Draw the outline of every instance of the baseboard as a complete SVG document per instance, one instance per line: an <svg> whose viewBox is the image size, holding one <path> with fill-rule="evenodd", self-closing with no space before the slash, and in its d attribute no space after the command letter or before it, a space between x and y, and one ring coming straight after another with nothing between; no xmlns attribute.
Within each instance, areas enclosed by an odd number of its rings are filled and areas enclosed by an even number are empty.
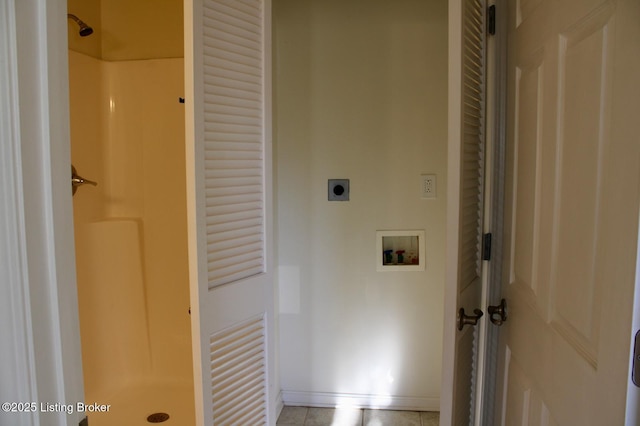
<svg viewBox="0 0 640 426"><path fill-rule="evenodd" d="M423 411L440 411L440 398L395 396L333 393L286 391L284 389L281 393L281 399L284 405L291 406L330 407L346 406L359 408L378 409L400 410Z"/></svg>

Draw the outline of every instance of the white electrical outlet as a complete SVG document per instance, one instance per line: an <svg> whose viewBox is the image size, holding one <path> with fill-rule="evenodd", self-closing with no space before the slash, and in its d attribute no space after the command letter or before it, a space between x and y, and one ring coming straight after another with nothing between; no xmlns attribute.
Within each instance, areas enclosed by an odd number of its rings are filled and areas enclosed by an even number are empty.
<svg viewBox="0 0 640 426"><path fill-rule="evenodd" d="M437 194L436 189L436 175L432 174L427 175L421 175L421 198L430 199L436 198Z"/></svg>

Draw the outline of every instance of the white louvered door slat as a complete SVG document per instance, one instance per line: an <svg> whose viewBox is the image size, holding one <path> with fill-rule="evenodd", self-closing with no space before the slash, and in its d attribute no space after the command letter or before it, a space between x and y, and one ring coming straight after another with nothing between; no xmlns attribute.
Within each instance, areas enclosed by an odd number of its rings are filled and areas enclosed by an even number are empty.
<svg viewBox="0 0 640 426"><path fill-rule="evenodd" d="M465 0L463 12L463 77L465 83L463 87L463 123L474 130L463 133L462 203L461 208L463 218L461 222L461 250L467 250L467 256L461 258L462 286L468 286L481 277L481 252L484 170L485 83L485 8L484 1L476 0Z"/></svg>
<svg viewBox="0 0 640 426"><path fill-rule="evenodd" d="M477 327L466 325L461 332L457 330L457 321L453 324L460 308L464 308L465 315L474 315L474 309L481 308L482 283L482 240L483 232L486 98L485 94L486 28L485 20L486 0L456 0L451 3L452 10L457 9L457 13L451 13L460 20L451 26L450 75L450 120L449 124L450 138L450 180L455 190L448 206L451 237L457 239L457 246L452 246L447 256L454 261L448 269L448 285L455 285L457 290L450 298L455 300L455 312L451 312L449 319L451 351L454 358L452 366L455 370L450 376L453 397L449 406L445 406L441 416L443 422L454 425L468 425L474 423L474 412L475 388L477 379L478 341Z"/></svg>
<svg viewBox="0 0 640 426"><path fill-rule="evenodd" d="M258 425L275 423L275 397L268 391L273 372L273 320L273 276L270 265L272 226L271 178L270 47L270 2L266 0L185 0L185 67L188 164L190 273L197 417L198 426L225 425Z"/></svg>
<svg viewBox="0 0 640 426"><path fill-rule="evenodd" d="M264 180L264 126L263 55L262 9L260 1L240 2L209 1L204 3L203 47L206 59L204 69L204 120L205 136L204 141L205 167L219 172L214 176L207 177L205 181L205 195L207 210L207 231L209 287L222 285L260 273L264 271ZM237 220L237 215L257 225L249 228Z"/></svg>
<svg viewBox="0 0 640 426"><path fill-rule="evenodd" d="M215 58L204 63L204 121L205 131L204 146L206 166L219 171L216 176L210 176L205 179L205 193L208 223L214 222L219 226L207 230L209 286L213 287L264 272L264 228L262 220L264 216L264 199L263 176L264 172L263 117L264 102L263 95L263 68L262 11L260 2L238 2L206 1L204 5L203 43L205 47L205 57L209 49ZM236 214L243 214L245 219L251 219L262 226L248 228L231 226L224 228L219 225L236 223ZM253 177L259 177L253 186L243 185ZM233 99L241 101L251 100L256 101L239 106ZM226 96L218 97L216 92L224 92ZM250 228L252 235L245 235ZM241 27L233 26L239 22Z"/></svg>
<svg viewBox="0 0 640 426"><path fill-rule="evenodd" d="M213 335L210 340L212 394L219 397L214 398L213 409L213 416L217 425L250 424L242 423L248 419L256 419L258 424L263 423L266 416L266 382L264 317L258 317L236 325Z"/></svg>

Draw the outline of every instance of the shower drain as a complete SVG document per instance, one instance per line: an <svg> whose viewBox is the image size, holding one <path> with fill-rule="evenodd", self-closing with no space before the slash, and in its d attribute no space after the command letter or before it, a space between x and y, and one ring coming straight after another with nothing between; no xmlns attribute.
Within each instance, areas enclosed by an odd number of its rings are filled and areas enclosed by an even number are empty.
<svg viewBox="0 0 640 426"><path fill-rule="evenodd" d="M150 415L146 418L149 423L161 423L166 421L170 418L169 414L160 412L158 413L154 413Z"/></svg>

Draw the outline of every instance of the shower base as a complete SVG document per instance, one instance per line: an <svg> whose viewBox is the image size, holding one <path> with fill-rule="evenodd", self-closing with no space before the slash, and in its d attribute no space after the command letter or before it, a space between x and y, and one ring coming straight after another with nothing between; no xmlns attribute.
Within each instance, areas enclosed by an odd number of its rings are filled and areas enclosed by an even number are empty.
<svg viewBox="0 0 640 426"><path fill-rule="evenodd" d="M88 413L89 426L147 426L155 424L163 425L184 426L195 424L194 403L194 395L192 386L185 384L165 384L150 383L130 386L121 390L109 398L92 401L86 401L87 404L93 403L110 405L109 411L102 413ZM170 416L168 420L160 423L149 423L146 418L155 413L166 413Z"/></svg>

